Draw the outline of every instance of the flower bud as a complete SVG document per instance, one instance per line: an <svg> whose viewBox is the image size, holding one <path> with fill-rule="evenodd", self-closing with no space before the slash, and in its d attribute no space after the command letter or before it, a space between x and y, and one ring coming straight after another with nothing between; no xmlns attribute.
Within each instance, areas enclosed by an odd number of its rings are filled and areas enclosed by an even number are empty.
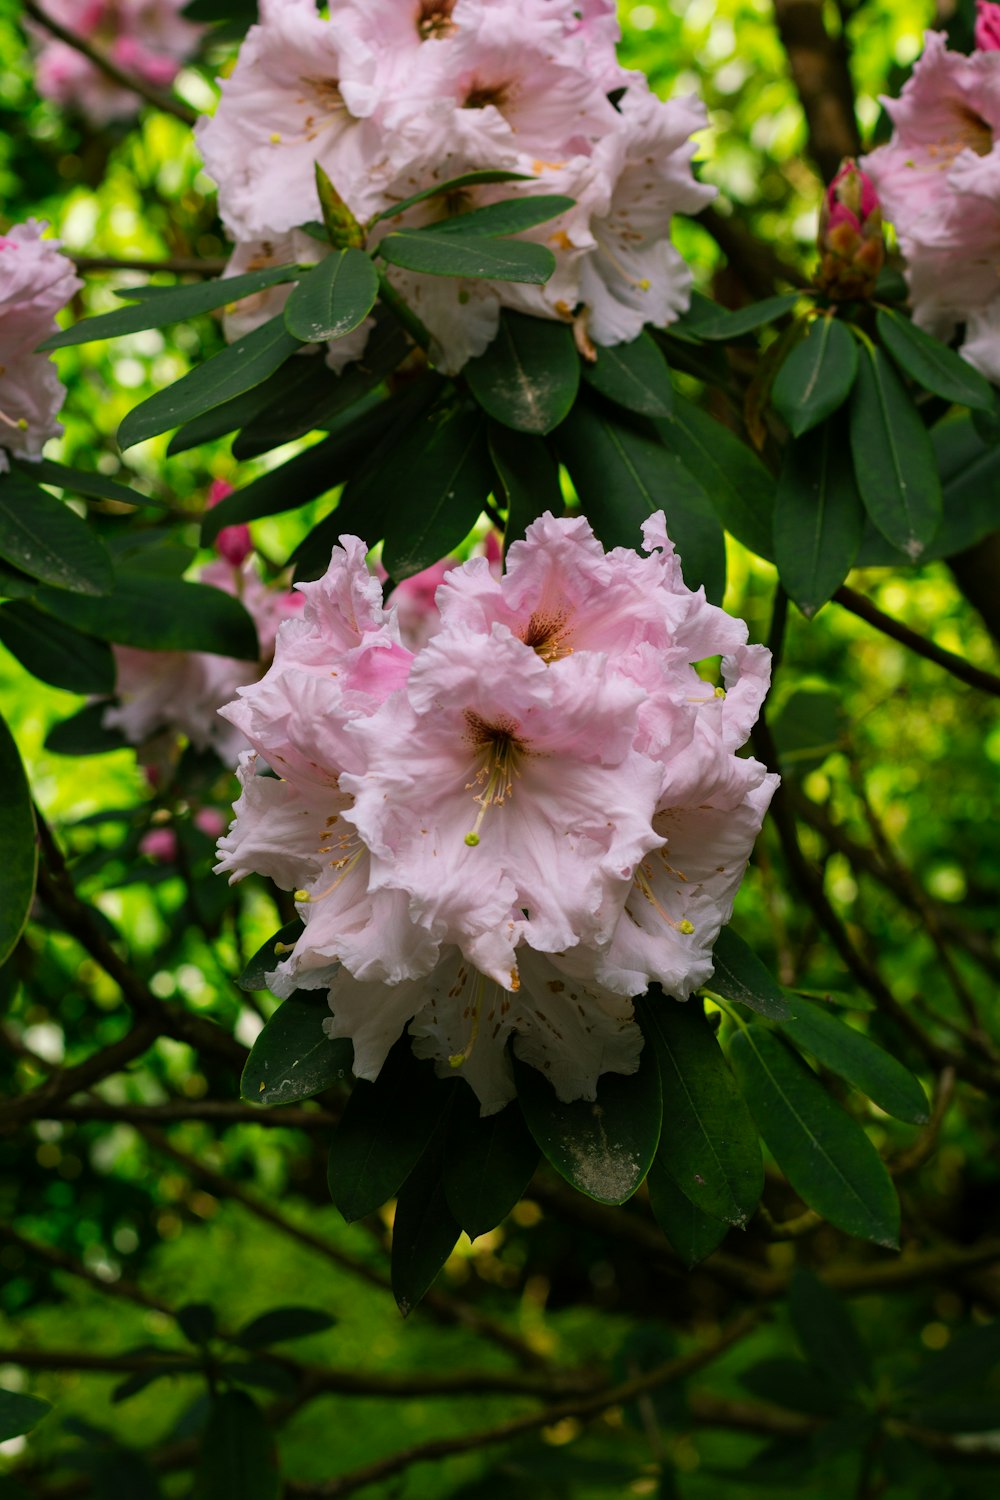
<svg viewBox="0 0 1000 1500"><path fill-rule="evenodd" d="M243 523L223 528L216 537L215 546L217 553L234 567L238 568L253 550L253 543L248 526ZM208 501L209 507L216 505L234 491L233 486L224 480L217 479L212 482L209 492Z"/></svg>
<svg viewBox="0 0 1000 1500"><path fill-rule="evenodd" d="M988 51L1000 51L1000 4L992 3L988 0L977 0L977 16L975 26L975 46L977 50Z"/></svg>
<svg viewBox="0 0 1000 1500"><path fill-rule="evenodd" d="M844 162L827 190L820 212L818 243L821 260L815 280L820 290L836 300L871 297L877 277L884 263L885 254L880 203L873 182L849 157Z"/></svg>
<svg viewBox="0 0 1000 1500"><path fill-rule="evenodd" d="M139 852L157 863L171 864L176 861L178 851L177 838L172 828L153 828L143 835L139 843Z"/></svg>
<svg viewBox="0 0 1000 1500"><path fill-rule="evenodd" d="M324 224L334 249L355 248L364 248L365 233L351 210L341 197L331 180L320 164L315 162L315 176Z"/></svg>

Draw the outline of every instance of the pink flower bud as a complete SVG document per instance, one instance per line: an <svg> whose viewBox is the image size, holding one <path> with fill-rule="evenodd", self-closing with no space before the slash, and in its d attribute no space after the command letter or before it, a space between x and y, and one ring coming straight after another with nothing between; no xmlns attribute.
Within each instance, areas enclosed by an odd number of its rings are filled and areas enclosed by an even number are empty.
<svg viewBox="0 0 1000 1500"><path fill-rule="evenodd" d="M239 567L253 549L252 539L248 526L241 524L223 528L218 534L215 543L216 552L234 567ZM214 479L209 489L208 504L210 508L219 503L233 492L234 487L226 480Z"/></svg>
<svg viewBox="0 0 1000 1500"><path fill-rule="evenodd" d="M214 808L204 807L195 812L193 819L195 826L210 839L217 840L227 828L227 821L221 812Z"/></svg>
<svg viewBox="0 0 1000 1500"><path fill-rule="evenodd" d="M975 45L977 50L988 51L1000 51L1000 4L992 3L988 0L977 0L977 16L975 26Z"/></svg>
<svg viewBox="0 0 1000 1500"><path fill-rule="evenodd" d="M176 861L178 849L176 834L171 828L162 827L151 829L140 839L139 852L158 863L171 864Z"/></svg>
<svg viewBox="0 0 1000 1500"><path fill-rule="evenodd" d="M872 179L851 159L846 159L827 189L820 212L818 243L821 261L816 278L816 285L831 298L850 299L871 296L885 257L880 201Z"/></svg>

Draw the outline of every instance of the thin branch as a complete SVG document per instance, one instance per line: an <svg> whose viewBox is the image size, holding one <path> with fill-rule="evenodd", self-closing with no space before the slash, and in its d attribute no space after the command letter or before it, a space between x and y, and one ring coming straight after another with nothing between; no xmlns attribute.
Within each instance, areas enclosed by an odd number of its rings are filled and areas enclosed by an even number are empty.
<svg viewBox="0 0 1000 1500"><path fill-rule="evenodd" d="M846 586L841 586L832 597L842 606L884 634L904 645L917 654L934 663L968 685L994 696L1000 696L1000 677L967 661L962 657L945 649L883 612L865 596Z"/></svg>
<svg viewBox="0 0 1000 1500"><path fill-rule="evenodd" d="M194 275L212 277L220 275L228 263L225 258L175 257L162 259L123 258L99 256L70 256L77 269L83 273L94 272L138 271L150 274L163 272L179 275Z"/></svg>
<svg viewBox="0 0 1000 1500"><path fill-rule="evenodd" d="M758 299L773 295L777 284L783 282L799 289L810 284L801 269L782 259L768 243L759 239L739 220L723 215L714 207L710 206L697 215L696 219L715 241L751 295Z"/></svg>
<svg viewBox="0 0 1000 1500"><path fill-rule="evenodd" d="M887 1164L891 1175L897 1178L910 1172L924 1163L933 1153L936 1147L945 1116L953 1098L955 1085L955 1069L947 1066L940 1074L936 1085L930 1120L916 1141Z"/></svg>
<svg viewBox="0 0 1000 1500"><path fill-rule="evenodd" d="M161 1033L158 1024L145 1016L121 1039L69 1068L54 1068L45 1083L19 1097L0 1102L0 1127L14 1125L32 1119L61 1117L60 1110L67 1108L63 1101L116 1073L147 1051ZM116 1107L106 1118L122 1119L122 1112Z"/></svg>
<svg viewBox="0 0 1000 1500"><path fill-rule="evenodd" d="M168 1305L144 1292L140 1287L125 1279L106 1279L80 1261L57 1248L24 1236L11 1226L0 1223L0 1242L11 1244L22 1250L32 1262L40 1262L87 1282L106 1296L128 1301L138 1305L174 1317L173 1311Z"/></svg>
<svg viewBox="0 0 1000 1500"><path fill-rule="evenodd" d="M79 53L107 77L121 87L145 100L156 108L168 113L189 126L193 126L199 116L183 104L121 68L109 57L72 30L50 17L36 0L22 0L24 13L60 41Z"/></svg>

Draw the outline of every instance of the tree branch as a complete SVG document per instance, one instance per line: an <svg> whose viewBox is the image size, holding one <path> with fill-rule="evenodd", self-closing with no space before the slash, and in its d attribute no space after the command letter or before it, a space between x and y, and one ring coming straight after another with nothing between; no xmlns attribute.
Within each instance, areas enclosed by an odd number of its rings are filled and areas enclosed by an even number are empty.
<svg viewBox="0 0 1000 1500"><path fill-rule="evenodd" d="M841 586L832 597L845 608L884 634L906 646L917 654L934 663L968 685L994 696L1000 696L1000 677L967 661L962 657L939 646L883 612L870 599L846 586Z"/></svg>
<svg viewBox="0 0 1000 1500"><path fill-rule="evenodd" d="M788 58L790 72L805 113L809 134L809 149L825 182L832 180L843 158L857 156L861 144L855 113L853 84L850 73L845 33L835 38L828 33L823 16L823 0L774 0L774 15L780 38Z"/></svg>
<svg viewBox="0 0 1000 1500"><path fill-rule="evenodd" d="M50 1104L38 1097L44 1092L40 1089L22 1101L14 1101L15 1105L37 1100L30 1111L30 1117L84 1122L93 1121L119 1122L138 1125L171 1123L188 1120L197 1120L226 1126L247 1123L271 1127L310 1130L328 1130L337 1123L338 1116L320 1107L310 1108L292 1106L267 1108L223 1100L172 1100L161 1104L111 1103L97 1099L80 1102L57 1102ZM0 1103L0 1122L4 1119L6 1107ZM77 1093L82 1084L71 1090Z"/></svg>
<svg viewBox="0 0 1000 1500"><path fill-rule="evenodd" d="M162 272L180 275L196 275L211 277L219 276L229 262L223 257L175 257L157 260L134 258L122 258L99 256L70 256L79 272L110 272L132 270L152 274Z"/></svg>

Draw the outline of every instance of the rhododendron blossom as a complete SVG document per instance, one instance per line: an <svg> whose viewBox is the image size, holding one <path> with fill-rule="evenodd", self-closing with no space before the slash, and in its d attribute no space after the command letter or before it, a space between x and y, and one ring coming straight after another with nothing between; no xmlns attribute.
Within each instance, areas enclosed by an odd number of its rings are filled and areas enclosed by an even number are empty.
<svg viewBox="0 0 1000 1500"><path fill-rule="evenodd" d="M66 395L50 356L36 352L38 344L56 331L55 315L82 285L70 260L61 253L58 240L41 238L46 225L32 219L0 236L0 473L9 468L8 455L35 460L40 459L45 442L63 430L56 418Z"/></svg>
<svg viewBox="0 0 1000 1500"><path fill-rule="evenodd" d="M255 747L241 762L242 793L217 866L235 879L257 871L294 893L305 930L268 979L276 995L307 987L328 991L331 1034L353 1039L357 1076L374 1078L393 1043L408 1023L415 1052L444 1072L460 1067L488 1114L515 1094L508 1049L548 1074L560 1099L592 1098L601 1072L634 1072L642 1045L630 999L656 980L673 999L686 999L712 972L711 947L725 922L776 781L758 762L737 755L757 714L770 674L766 648L746 646L746 627L685 586L661 513L644 526L645 557L623 547L606 554L585 521L544 515L509 550L506 573L498 579L483 556L448 569L436 590L440 628L415 654L401 644L397 609L384 607L358 538L343 537L322 580L306 585L304 614L280 627L271 669L222 712ZM722 653L725 690L704 681L692 663ZM258 775L261 759L277 776Z"/></svg>

